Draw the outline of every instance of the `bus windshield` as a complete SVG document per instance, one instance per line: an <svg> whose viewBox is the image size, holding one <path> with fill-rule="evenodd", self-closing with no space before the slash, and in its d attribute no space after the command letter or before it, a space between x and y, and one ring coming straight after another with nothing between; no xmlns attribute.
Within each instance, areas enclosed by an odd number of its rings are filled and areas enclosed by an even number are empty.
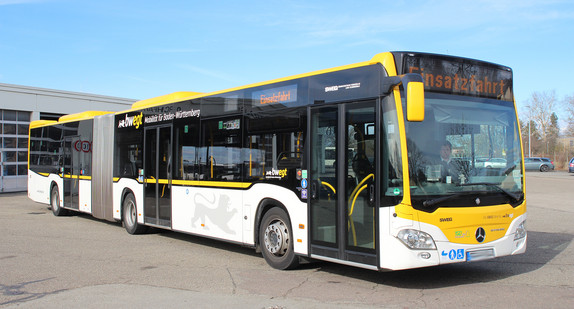
<svg viewBox="0 0 574 309"><path fill-rule="evenodd" d="M516 205L523 200L523 179L521 163L521 148L515 110L512 102L488 99L430 93L425 94L425 119L421 122L406 122L408 156L410 179L410 187L413 206L418 209L432 211L439 207L484 206L505 203Z"/></svg>

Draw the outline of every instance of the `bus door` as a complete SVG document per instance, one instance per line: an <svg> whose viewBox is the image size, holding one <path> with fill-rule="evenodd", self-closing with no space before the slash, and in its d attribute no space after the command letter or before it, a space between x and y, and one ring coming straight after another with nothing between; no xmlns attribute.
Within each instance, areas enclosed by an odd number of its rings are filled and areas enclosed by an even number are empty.
<svg viewBox="0 0 574 309"><path fill-rule="evenodd" d="M63 188L64 199L63 200L63 207L74 209L79 209L79 182L81 161L80 163L81 153L81 144L79 136L65 136L63 142L63 155L62 166ZM80 147L78 150L77 147Z"/></svg>
<svg viewBox="0 0 574 309"><path fill-rule="evenodd" d="M145 129L144 166L144 192L145 196L144 205L144 221L148 224L167 227L171 227L171 196L172 164L172 125L147 128Z"/></svg>
<svg viewBox="0 0 574 309"><path fill-rule="evenodd" d="M376 236L378 210L376 204L375 176L377 167L376 134L376 100L366 102L352 103L316 108L311 109L311 158L309 176L311 188L309 203L310 209L311 243L311 254L369 265L377 265Z"/></svg>

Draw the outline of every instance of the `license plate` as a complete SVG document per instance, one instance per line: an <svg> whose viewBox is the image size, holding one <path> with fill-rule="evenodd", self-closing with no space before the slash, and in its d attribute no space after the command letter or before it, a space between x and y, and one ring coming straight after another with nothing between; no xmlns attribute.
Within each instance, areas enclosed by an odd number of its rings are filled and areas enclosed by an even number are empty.
<svg viewBox="0 0 574 309"><path fill-rule="evenodd" d="M490 259L495 257L494 251L493 247L489 249L485 249L469 251L466 252L466 260L469 261L476 261Z"/></svg>

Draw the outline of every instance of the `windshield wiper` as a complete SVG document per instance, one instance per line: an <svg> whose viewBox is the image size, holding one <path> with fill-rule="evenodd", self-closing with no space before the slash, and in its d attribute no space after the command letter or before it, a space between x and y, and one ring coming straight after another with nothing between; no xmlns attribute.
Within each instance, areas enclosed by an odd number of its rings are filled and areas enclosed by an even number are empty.
<svg viewBox="0 0 574 309"><path fill-rule="evenodd" d="M506 176L516 168L516 165L512 165L512 166L506 169L503 173L503 175L505 175Z"/></svg>
<svg viewBox="0 0 574 309"><path fill-rule="evenodd" d="M481 185L490 186L495 188L502 192L512 199L515 202L519 202L522 198L522 194L516 194L509 191L501 187L499 183L481 182L478 182L474 183L470 183L460 184L456 186L466 186Z"/></svg>
<svg viewBox="0 0 574 309"><path fill-rule="evenodd" d="M462 193L458 193L441 197L433 199L426 200L423 202L423 206L425 207L429 207L429 208L435 205L443 202L452 198L460 196L464 194L467 194L467 192L460 192Z"/></svg>
<svg viewBox="0 0 574 309"><path fill-rule="evenodd" d="M510 197L513 202L519 202L522 198L523 194L516 194L509 191L501 187L499 183L479 182L471 183L459 184L456 186L467 186L480 185L491 186L497 189L501 192ZM461 192L437 198L427 200L423 202L423 206L429 208L435 205L456 197L467 194L472 192Z"/></svg>
<svg viewBox="0 0 574 309"><path fill-rule="evenodd" d="M501 187L499 183L479 182L474 183L457 184L457 186L466 186L481 185L490 186L495 188L509 197L510 197L513 202L519 202L522 198L523 194L516 194L509 191ZM424 201L423 204L424 207L432 207L435 205L456 197L463 195L471 193L469 192L461 192L437 198Z"/></svg>

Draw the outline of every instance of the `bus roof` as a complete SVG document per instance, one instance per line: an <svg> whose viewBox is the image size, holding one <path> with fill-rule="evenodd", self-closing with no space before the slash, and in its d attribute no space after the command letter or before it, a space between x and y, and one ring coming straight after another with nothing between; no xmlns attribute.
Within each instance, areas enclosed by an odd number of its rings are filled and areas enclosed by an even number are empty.
<svg viewBox="0 0 574 309"><path fill-rule="evenodd" d="M145 99L134 103L131 110L141 109L168 104L191 99L211 96L224 93L275 83L328 73L349 69L371 65L378 63L382 64L385 68L390 76L395 76L397 71L394 62L394 58L391 52L385 52L375 55L371 60L327 69L325 69L271 80L237 87L208 93L194 92L177 92L148 99ZM122 113L126 111L122 111L117 113Z"/></svg>
<svg viewBox="0 0 574 309"><path fill-rule="evenodd" d="M165 102L178 101L182 99L187 98L200 96L204 93L198 92L181 91L177 92L160 96L142 100L136 102L132 104L132 109L141 109L156 105L161 104Z"/></svg>
<svg viewBox="0 0 574 309"><path fill-rule="evenodd" d="M49 125L57 123L57 121L53 120L36 120L30 122L30 128L35 128Z"/></svg>
<svg viewBox="0 0 574 309"><path fill-rule="evenodd" d="M109 111L86 111L83 112L61 116L58 121L52 120L35 120L30 122L30 127L33 128L52 125L54 124L68 122L92 119L96 116L114 113Z"/></svg>
<svg viewBox="0 0 574 309"><path fill-rule="evenodd" d="M108 114L112 113L114 112L104 111L87 111L79 113L78 113L61 116L58 121L59 122L66 122L83 120L90 119L94 118L96 116Z"/></svg>

